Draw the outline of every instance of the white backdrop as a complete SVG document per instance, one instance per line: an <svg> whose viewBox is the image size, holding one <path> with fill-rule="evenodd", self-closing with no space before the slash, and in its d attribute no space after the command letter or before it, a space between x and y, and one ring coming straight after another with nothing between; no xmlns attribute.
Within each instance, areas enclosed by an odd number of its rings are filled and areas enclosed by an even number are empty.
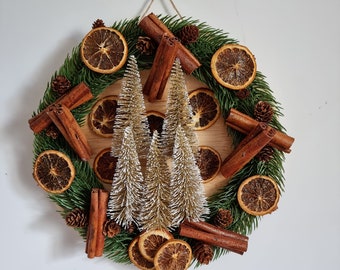
<svg viewBox="0 0 340 270"><path fill-rule="evenodd" d="M192 17L222 30L248 47L255 54L259 70L265 74L277 100L281 103L285 117L280 120L286 128L288 134L296 138L291 154L286 155L285 167L286 189L279 203L279 209L271 215L263 217L258 227L250 237L248 250L243 256L230 254L200 269L316 269L339 269L340 261L340 169L340 145L339 141L340 123L340 31L340 0L288 0L284 1L272 0L213 0L209 1L177 0L176 5L183 16ZM1 141L0 172L1 183L0 264L2 269L102 269L135 269L131 266L115 264L104 258L88 260L84 252L84 244L76 232L66 226L44 192L36 186L32 176L32 147L33 135L27 124L33 110L35 110L51 76L62 64L66 56L89 30L93 21L101 17L109 26L115 21L132 18L140 15L148 1L136 0L123 1L105 0L61 0L57 1L39 0L24 1L18 0L0 0L0 85L1 89L0 110ZM157 0L150 10L157 14L176 14L168 0Z"/></svg>

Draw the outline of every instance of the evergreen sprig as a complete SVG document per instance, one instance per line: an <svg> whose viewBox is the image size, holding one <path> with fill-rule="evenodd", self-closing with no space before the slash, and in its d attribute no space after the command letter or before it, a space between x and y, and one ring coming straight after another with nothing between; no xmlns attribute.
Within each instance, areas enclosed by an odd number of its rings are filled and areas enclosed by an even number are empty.
<svg viewBox="0 0 340 270"><path fill-rule="evenodd" d="M193 72L193 76L207 85L213 91L220 104L222 112L225 116L231 107L252 116L255 104L260 100L268 102L274 109L273 119L271 125L281 131L285 131L278 118L282 116L280 104L276 100L262 73L258 71L254 81L248 88L250 95L247 99L236 98L235 92L227 89L219 84L212 76L210 66L210 61L216 50L226 43L237 43L236 39L230 38L228 34L191 18L180 19L176 16L161 16L160 18L171 31L176 34L184 25L194 24L198 26L200 35L196 42L188 45L188 49L198 58L202 66ZM273 158L268 162L261 162L255 159L250 162L232 178L222 191L209 199L210 217L212 218L220 208L226 208L231 210L234 221L229 229L245 234L250 234L258 225L260 218L245 213L239 206L237 200L237 190L243 180L255 174L263 174L271 177L276 180L282 193L284 188L283 164L285 155L276 149ZM49 194L49 198L61 208L61 214L64 218L66 213L76 207L88 209L90 202L90 192L93 187L102 187L89 164L80 160L62 137L54 140L42 133L35 135L33 146L34 161L41 152L51 149L62 151L70 157L76 169L76 176L70 188L61 195ZM84 124L86 117L97 97L107 87L123 77L125 67L113 74L107 75L99 74L91 71L81 61L79 49L79 43L66 58L63 65L52 77L36 110L33 115L37 114L58 98L57 94L51 90L51 83L57 75L63 75L69 79L74 86L84 81L89 87L94 95L94 99L71 111L80 125ZM116 22L111 26L123 34L128 44L129 55L135 55L140 70L151 68L154 56L145 56L136 49L137 40L139 36L146 36L138 26L138 18ZM129 234L124 230L113 238L106 238L104 252L106 257L118 263L130 263L127 250L129 244L136 234ZM234 143L237 143L245 136L236 131L228 129ZM215 247L214 260L228 251ZM76 228L82 238L86 239L86 228Z"/></svg>

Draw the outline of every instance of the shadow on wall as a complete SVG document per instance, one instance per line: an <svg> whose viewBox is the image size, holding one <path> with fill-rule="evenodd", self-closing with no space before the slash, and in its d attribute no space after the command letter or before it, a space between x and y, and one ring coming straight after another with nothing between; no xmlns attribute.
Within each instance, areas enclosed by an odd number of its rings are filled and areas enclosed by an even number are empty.
<svg viewBox="0 0 340 270"><path fill-rule="evenodd" d="M83 240L71 228L65 231L65 224L57 211L56 207L47 197L47 193L38 187L32 175L33 161L33 143L34 135L29 126L28 121L31 117L33 112L37 110L39 103L43 96L47 86L55 72L59 70L59 66L55 66L57 62L63 64L63 60L73 51L71 50L81 42L82 38L81 34L76 33L66 38L59 45L54 53L42 62L43 64L33 73L32 80L28 81L24 88L19 91L22 95L18 96L16 102L17 106L13 106L13 110L11 115L12 119L9 125L3 129L17 143L13 145L11 150L16 158L15 163L17 177L11 178L12 192L15 192L17 197L22 198L28 198L27 201L38 200L33 205L40 204L41 197L45 197L46 204L41 208L48 211L38 215L38 219L30 224L29 230L38 231L51 235L53 241L51 241L51 254L54 258L71 256L73 250L79 249L76 244Z"/></svg>

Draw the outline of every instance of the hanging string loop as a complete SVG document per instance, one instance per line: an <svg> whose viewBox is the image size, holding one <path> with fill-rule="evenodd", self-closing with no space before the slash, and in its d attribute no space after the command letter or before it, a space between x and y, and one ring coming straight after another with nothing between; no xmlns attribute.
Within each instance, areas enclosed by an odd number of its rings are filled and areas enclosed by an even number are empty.
<svg viewBox="0 0 340 270"><path fill-rule="evenodd" d="M150 10L152 5L154 2L154 0L150 0L148 4L143 12L139 18L139 22L143 19ZM173 8L181 20L182 18L183 20L183 18L175 4L173 0L169 0Z"/></svg>

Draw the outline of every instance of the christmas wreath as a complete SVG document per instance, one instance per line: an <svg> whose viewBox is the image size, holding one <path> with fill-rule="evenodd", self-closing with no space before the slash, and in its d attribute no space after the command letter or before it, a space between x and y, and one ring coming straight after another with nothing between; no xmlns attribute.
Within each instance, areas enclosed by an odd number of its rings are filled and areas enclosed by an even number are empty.
<svg viewBox="0 0 340 270"><path fill-rule="evenodd" d="M58 205L66 224L74 228L86 241L86 250L89 258L103 255L117 263L134 263L142 269L171 269L170 262L163 262L165 253L174 246L180 249L185 261L183 269L193 263L206 264L229 251L243 254L247 249L248 236L257 225L261 216L275 210L280 194L284 188L283 164L285 152L289 153L294 139L284 133L284 128L280 123L281 109L263 75L256 68L255 58L248 49L222 31L194 19L150 14L142 19L138 18L116 22L110 27L106 27L101 19L94 22L91 30L80 44L67 56L63 65L51 78L38 107L29 121L30 127L35 133L34 144L33 175L38 184L48 192L48 197ZM210 122L219 114L225 126L226 136L232 139L232 150L224 160L212 159L211 166L217 166L225 181L223 186L205 198L201 193L203 180L190 182L190 188L179 182L185 178L202 178L203 167L197 172L197 156L202 156L204 148L195 147L192 120L197 117L186 103L191 98L197 98L201 95L217 101L218 107L213 109L213 116L198 117L196 124L200 127L206 125L203 120ZM160 167L163 173L159 172L158 178L167 179L170 173L179 187L175 193L168 192L171 201L193 201L192 206L176 204L170 206L169 221L163 216L162 224L152 224L153 218L147 214L153 212L153 207L166 212L160 205L162 199L158 197L157 205L151 206L150 192L145 194L139 156L153 155L153 162L147 163L147 167ZM157 102L162 96L169 77L172 84L173 105L172 115L180 111L180 123L174 127L174 121L165 117L162 129L150 136L148 155L141 133L146 132L146 117L138 113L143 110L143 94L129 94L129 89L141 89L150 102ZM83 127L89 125L88 115L93 117L92 125L100 129L102 137L112 139L111 127L116 128L111 145L92 162L91 144L83 133ZM183 71L209 88L190 96L179 89L185 88ZM107 161L113 159L116 166L114 176L100 175L92 167L102 159ZM98 122L96 114L109 109L116 107L114 123L105 131L104 120ZM103 95L104 91L124 78L120 95ZM173 152L172 172L167 171L166 161L160 152ZM147 80L142 90L138 75L143 71L149 71ZM162 239L156 250L148 250L147 241ZM166 145L159 151L160 133ZM112 164L103 162L103 171ZM133 195L144 200L133 199L126 203ZM162 182L151 178L148 183ZM188 212L176 210L188 207ZM112 186L111 192L107 192L107 185ZM144 217L137 213L142 208ZM130 184L123 186L123 179ZM124 211L119 209L125 202ZM98 38L103 40L101 44L97 43ZM154 160L161 162L153 165Z"/></svg>

